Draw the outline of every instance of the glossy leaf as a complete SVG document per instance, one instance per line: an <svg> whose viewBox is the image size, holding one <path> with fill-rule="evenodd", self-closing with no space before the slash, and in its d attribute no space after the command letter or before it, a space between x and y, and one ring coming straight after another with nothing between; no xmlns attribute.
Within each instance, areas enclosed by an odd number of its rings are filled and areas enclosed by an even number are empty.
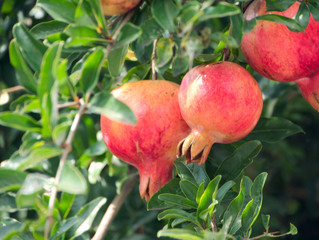
<svg viewBox="0 0 319 240"><path fill-rule="evenodd" d="M209 19L216 18L221 18L223 17L236 15L242 12L241 11L237 6L226 2L220 2L215 6L213 6L205 8L203 16L200 17L199 21L205 21Z"/></svg>
<svg viewBox="0 0 319 240"><path fill-rule="evenodd" d="M15 67L17 79L19 83L20 84L27 89L32 92L36 92L37 87L37 83L33 76L32 72L26 63L19 49L16 39L15 39L10 42L9 50L10 56L10 61L13 67Z"/></svg>
<svg viewBox="0 0 319 240"><path fill-rule="evenodd" d="M308 2L308 4L309 10L313 18L317 21L319 21L319 3L317 2Z"/></svg>
<svg viewBox="0 0 319 240"><path fill-rule="evenodd" d="M71 194L85 194L87 191L87 183L84 177L81 173L78 168L77 168L69 162L67 162L64 166L62 171L60 180L57 186L60 190Z"/></svg>
<svg viewBox="0 0 319 240"><path fill-rule="evenodd" d="M257 139L263 142L271 143L275 143L276 142L281 141L290 136L299 133L304 133L303 129L299 126L290 121L291 120L275 117L271 117L273 118L260 118L260 119L256 126L253 130L245 139L250 140Z"/></svg>
<svg viewBox="0 0 319 240"><path fill-rule="evenodd" d="M137 39L142 33L142 32L141 28L131 23L126 23L123 27L119 33L117 37L116 43L114 47L115 48L123 47L124 46L129 44Z"/></svg>
<svg viewBox="0 0 319 240"><path fill-rule="evenodd" d="M267 11L283 11L287 9L293 4L295 3L295 0L283 0L279 1L275 0L266 0Z"/></svg>
<svg viewBox="0 0 319 240"><path fill-rule="evenodd" d="M165 201L171 204L184 207L187 208L195 208L198 206L190 200L180 195L168 193L163 193L158 196L158 197L160 200Z"/></svg>
<svg viewBox="0 0 319 240"><path fill-rule="evenodd" d="M308 7L306 3L304 2L302 2L299 7L298 11L294 17L295 20L304 28L306 28L309 22L310 18L310 12Z"/></svg>
<svg viewBox="0 0 319 240"><path fill-rule="evenodd" d="M29 131L40 132L41 130L41 125L34 119L28 115L22 115L17 113L11 112L3 112L1 113L0 114L0 123L1 125L17 129L23 131Z"/></svg>
<svg viewBox="0 0 319 240"><path fill-rule="evenodd" d="M177 178L173 178L172 180L167 183L158 191L153 195L147 204L147 209L150 210L154 210L165 209L172 206L173 205L167 202L159 200L158 197L159 195L163 193L168 193L177 194L181 193L179 185L179 179Z"/></svg>
<svg viewBox="0 0 319 240"><path fill-rule="evenodd" d="M86 93L90 92L96 85L98 81L101 69L105 59L105 53L103 49L99 48L97 50L90 54L83 64L83 69L81 74L80 83L82 90Z"/></svg>
<svg viewBox="0 0 319 240"><path fill-rule="evenodd" d="M12 191L17 190L20 188L24 181L27 175L27 173L19 171L8 169L0 169L0 192L2 193L8 191Z"/></svg>
<svg viewBox="0 0 319 240"><path fill-rule="evenodd" d="M199 218L203 218L204 216L201 215L203 214L202 212L210 206L210 205L216 198L217 191L219 183L221 179L221 176L219 175L212 180L210 182L206 188L204 192L200 198L197 210L197 217Z"/></svg>
<svg viewBox="0 0 319 240"><path fill-rule="evenodd" d="M205 190L205 183L204 181L199 185L196 195L196 202L199 204L201 198Z"/></svg>
<svg viewBox="0 0 319 240"><path fill-rule="evenodd" d="M187 240L201 240L203 239L202 234L196 232L191 230L185 229L165 229L167 230L162 230L158 232L157 236L160 237L169 237L174 239Z"/></svg>
<svg viewBox="0 0 319 240"><path fill-rule="evenodd" d="M57 75L62 48L62 44L53 44L47 51L44 56L39 79L38 94L40 102L41 110L42 123L43 127L42 132L43 136L50 137L53 129L57 123L58 117L58 110L57 106L58 100L58 86Z"/></svg>
<svg viewBox="0 0 319 240"><path fill-rule="evenodd" d="M219 166L215 174L216 175L222 175L225 180L230 180L234 179L239 176L244 169L250 164L252 163L254 157L256 157L260 151L262 147L260 142L258 141L249 141L242 144L234 151L232 155L225 159L223 161Z"/></svg>
<svg viewBox="0 0 319 240"><path fill-rule="evenodd" d="M39 72L41 67L42 59L47 48L46 46L45 46L36 39L26 28L23 24L19 23L14 26L13 30L13 34L16 39L16 41L19 46L23 56L30 66L34 71Z"/></svg>
<svg viewBox="0 0 319 240"><path fill-rule="evenodd" d="M109 55L107 59L108 59L108 68L112 77L116 77L120 76L121 73L124 65L125 57L127 53L128 49L128 45L123 45L122 47L112 50Z"/></svg>
<svg viewBox="0 0 319 240"><path fill-rule="evenodd" d="M260 212L262 204L263 198L262 192L267 177L267 173L260 173L255 179L251 187L250 191L250 195L252 199L246 206L242 214L242 232L243 230L246 234L249 232L257 218Z"/></svg>
<svg viewBox="0 0 319 240"><path fill-rule="evenodd" d="M298 32L304 31L304 29L298 22L293 19L284 16L273 14L268 14L260 16L259 17L258 15L257 20L263 20L275 22L283 24L285 24L291 31Z"/></svg>
<svg viewBox="0 0 319 240"><path fill-rule="evenodd" d="M76 6L74 5L72 1L64 0L38 0L37 3L40 7L44 9L53 19L68 23L70 23L74 22Z"/></svg>
<svg viewBox="0 0 319 240"><path fill-rule="evenodd" d="M217 199L218 203L222 203L221 202L226 194L231 188L232 187L236 184L235 183L234 181L229 181L225 183L218 189L216 197L216 201Z"/></svg>
<svg viewBox="0 0 319 240"><path fill-rule="evenodd" d="M114 120L133 125L136 124L137 120L134 113L132 111L128 106L115 98L111 93L105 92L101 92L97 94L91 99L91 100L89 104L89 111L92 113L99 114L103 114L110 118Z"/></svg>
<svg viewBox="0 0 319 240"><path fill-rule="evenodd" d="M35 174L30 174L26 177L24 182L21 188L17 194L17 199L16 197L17 204L20 208L23 207L34 207L36 204L36 200L37 194L41 192L43 190L44 186L49 184L49 179L46 175L37 173L33 173Z"/></svg>
<svg viewBox="0 0 319 240"><path fill-rule="evenodd" d="M175 18L178 14L178 10L176 6L172 0L163 0L159 1L153 1L151 8L153 16L161 27L165 30L167 29L170 32L174 32L175 28L174 20Z"/></svg>
<svg viewBox="0 0 319 240"><path fill-rule="evenodd" d="M180 183L180 187L182 191L185 196L185 197L189 199L195 203L196 201L196 196L198 188L196 185L191 182L187 180L181 180Z"/></svg>
<svg viewBox="0 0 319 240"><path fill-rule="evenodd" d="M194 224L199 227L201 227L200 223L196 220L195 216L183 210L179 209L170 209L162 212L158 215L158 219L161 220L165 219L180 218L184 220L188 221Z"/></svg>
<svg viewBox="0 0 319 240"><path fill-rule="evenodd" d="M62 32L68 25L67 23L55 20L51 20L53 21L43 22L42 22L34 26L30 31L36 39L44 39L50 35Z"/></svg>
<svg viewBox="0 0 319 240"><path fill-rule="evenodd" d="M160 69L167 65L171 60L173 56L173 45L174 43L168 38L160 38L157 43L156 50L156 57L155 64L156 70L162 72Z"/></svg>

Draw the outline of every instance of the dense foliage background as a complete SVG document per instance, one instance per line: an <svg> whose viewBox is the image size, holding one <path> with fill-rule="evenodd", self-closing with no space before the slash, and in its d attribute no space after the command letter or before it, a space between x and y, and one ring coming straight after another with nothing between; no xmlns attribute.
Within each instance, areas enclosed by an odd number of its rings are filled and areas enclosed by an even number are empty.
<svg viewBox="0 0 319 240"><path fill-rule="evenodd" d="M298 235L285 235L281 239L316 239L319 235L319 161L319 114L302 98L295 84L279 83L263 78L248 67L239 50L241 35L254 26L243 21L241 13L246 1L183 1L179 0L145 1L140 7L123 16L104 18L99 8L99 0L1 0L0 35L0 136L0 239L45 239L45 232L51 232L51 239L88 239L93 236L106 209L118 193L126 179L133 176L131 168L108 152L101 138L98 115L102 112L112 117L128 121L134 121L130 110L112 98L108 92L120 83L152 78L151 61L156 56L155 65L159 79L165 79L179 83L190 67L200 64L226 59L240 64L248 69L258 81L264 94L264 107L262 117L255 130L244 140L228 145L214 144L206 165L201 167L195 164L186 166L181 159L176 162L175 178L163 189L161 196L156 195L148 204L140 198L136 183L112 224L105 239L155 239L159 231L165 226L169 228L161 232L162 236L177 236L181 239L211 238L226 239L225 231L239 239L244 235L252 237L263 234L267 220L266 215L270 214L270 232L295 233L294 227L288 229L291 221L298 229ZM284 22L293 30L302 30L305 19ZM266 1L274 9L283 10L295 1L284 1L281 5L276 1ZM310 1L304 11L315 13L319 9L315 1ZM217 219L218 235L209 224L213 211ZM203 193L209 200L197 201L196 192ZM254 211L250 218L241 217L246 206L247 216ZM225 227L227 219L231 219L232 228ZM168 212L156 210L164 206L169 208ZM58 189L57 196L52 198L53 189ZM253 204L250 209L246 205L251 199ZM60 179L56 177L57 171L62 171ZM229 32L230 22L233 26L231 36ZM76 131L70 130L72 124L76 127ZM177 229L183 228L183 237ZM254 180L254 190L249 191ZM185 193L185 189L191 189L190 193ZM197 230L200 225L205 231Z"/></svg>

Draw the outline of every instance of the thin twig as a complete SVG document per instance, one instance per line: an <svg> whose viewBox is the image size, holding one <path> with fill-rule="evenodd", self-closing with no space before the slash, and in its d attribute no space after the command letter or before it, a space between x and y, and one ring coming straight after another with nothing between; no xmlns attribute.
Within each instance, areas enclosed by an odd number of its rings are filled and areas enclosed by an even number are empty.
<svg viewBox="0 0 319 240"><path fill-rule="evenodd" d="M160 38L156 38L153 43L152 62L151 60L152 74L152 80L156 80L157 78L157 73L155 67L155 63L157 58L156 51L157 43L159 39Z"/></svg>
<svg viewBox="0 0 319 240"><path fill-rule="evenodd" d="M71 102L67 102L62 104L58 104L58 107L57 105L58 109L60 109L70 107L80 107L80 103L75 101Z"/></svg>
<svg viewBox="0 0 319 240"><path fill-rule="evenodd" d="M122 188L120 192L113 200L107 209L99 225L95 234L91 240L103 240L114 218L117 214L123 203L137 181L138 180L138 176L134 176L133 178L127 179L124 183Z"/></svg>
<svg viewBox="0 0 319 240"><path fill-rule="evenodd" d="M62 171L67 159L67 157L72 148L72 142L77 128L79 124L80 120L82 116L86 110L86 104L83 99L80 99L80 108L74 119L70 129L70 131L66 140L64 144L64 150L61 157L53 185L52 188L49 201L48 211L48 215L45 227L45 239L49 239L48 238L50 234L50 231L53 220L53 215L52 217L54 207L55 199L58 191L57 186L60 180Z"/></svg>
<svg viewBox="0 0 319 240"><path fill-rule="evenodd" d="M259 239L263 237L267 237L267 236L279 233L279 231L275 231L277 232L265 233L260 235L249 239L250 240L254 240Z"/></svg>
<svg viewBox="0 0 319 240"><path fill-rule="evenodd" d="M215 219L215 214L213 214L211 218L211 224L212 230L213 232L217 232L218 231L217 226L216 217Z"/></svg>
<svg viewBox="0 0 319 240"><path fill-rule="evenodd" d="M5 89L0 90L0 94L5 93L10 93L8 94L18 92L20 91L24 91L26 89L22 86L19 85Z"/></svg>

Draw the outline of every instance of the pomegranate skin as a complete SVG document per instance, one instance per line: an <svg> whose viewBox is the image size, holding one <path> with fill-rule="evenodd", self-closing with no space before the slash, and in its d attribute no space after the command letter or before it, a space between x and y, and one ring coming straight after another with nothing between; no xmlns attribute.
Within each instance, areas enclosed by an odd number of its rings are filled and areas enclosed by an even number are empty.
<svg viewBox="0 0 319 240"><path fill-rule="evenodd" d="M254 128L258 121L261 114L263 104L262 95L259 85L246 69L237 64L230 62L217 62L210 64L197 66L190 70L184 77L181 84L179 94L179 103L182 115L185 120L192 130L191 134L180 142L177 149L177 156L185 156L186 163L195 162L202 164L206 161L207 157L212 146L215 142L220 143L229 143L234 142L244 137Z"/></svg>
<svg viewBox="0 0 319 240"><path fill-rule="evenodd" d="M140 176L140 183L139 188L141 197L146 199L146 201L166 183L172 178L173 161L176 159L176 149L178 142L189 134L190 130L187 124L182 118L179 108L178 101L178 95L179 85L165 80L144 80L125 84L111 91L114 97L128 105L134 113L137 119L137 125L132 125L112 120L101 114L101 129L105 143L110 151L120 159L136 167Z"/></svg>
<svg viewBox="0 0 319 240"><path fill-rule="evenodd" d="M103 14L107 16L111 16L120 15L125 13L137 6L140 1L141 0L101 0L102 10Z"/></svg>
<svg viewBox="0 0 319 240"><path fill-rule="evenodd" d="M319 70L319 21L315 21L311 15L309 23L304 32L292 32L283 24L267 21L257 20L257 24L252 31L245 34L242 39L241 49L244 56L247 61L251 66L255 70L260 74L270 79L283 82L288 82L312 75ZM299 9L300 2L296 2L289 8L282 12L266 12L266 0L255 0L247 9L244 15L246 20L250 20L257 16L273 13L287 17L293 18Z"/></svg>
<svg viewBox="0 0 319 240"><path fill-rule="evenodd" d="M315 110L319 112L319 70L316 74L310 77L308 77L302 78L296 81L303 96L311 105Z"/></svg>

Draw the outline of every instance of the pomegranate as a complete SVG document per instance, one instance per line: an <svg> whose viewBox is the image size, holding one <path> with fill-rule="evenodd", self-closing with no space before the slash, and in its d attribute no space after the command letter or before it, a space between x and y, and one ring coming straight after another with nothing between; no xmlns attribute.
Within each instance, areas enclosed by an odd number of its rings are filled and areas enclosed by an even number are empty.
<svg viewBox="0 0 319 240"><path fill-rule="evenodd" d="M311 15L309 23L304 32L293 32L288 29L286 25L274 22L261 20L257 20L257 24L252 31L245 34L242 39L241 49L245 58L252 68L262 75L270 79L283 82L287 82L294 81L303 77L310 76L319 70L319 21L315 21ZM282 12L266 12L266 0L254 0L244 14L245 20L250 20L257 16L273 13L290 18L294 17L298 10L300 2L296 1L290 8Z"/></svg>
<svg viewBox="0 0 319 240"><path fill-rule="evenodd" d="M209 64L197 66L190 70L184 77L181 84L179 94L179 102L181 113L187 124L191 127L192 131L188 136L179 143L177 150L177 156L185 156L186 163L195 162L203 164L206 160L212 146L215 142L220 143L230 143L238 140L246 136L255 126L258 121L261 114L263 104L262 95L259 85L246 69L235 63L229 62L217 62Z"/></svg>
<svg viewBox="0 0 319 240"><path fill-rule="evenodd" d="M141 0L101 0L102 10L103 14L107 16L112 16L119 15L123 14L127 12L136 6L137 6L140 1Z"/></svg>
<svg viewBox="0 0 319 240"><path fill-rule="evenodd" d="M176 149L178 142L189 134L190 130L186 123L182 118L179 108L178 101L178 95L179 85L165 80L143 80L124 84L112 91L113 96L129 106L136 116L137 120L137 125L132 125L112 120L101 114L101 128L104 140L109 150L120 159L136 167L140 176L140 183L139 188L141 197L148 201L153 194L172 178L172 174L173 162L176 158Z"/></svg>
<svg viewBox="0 0 319 240"><path fill-rule="evenodd" d="M319 112L319 70L317 73L310 77L308 77L302 78L296 81L303 96L311 105L311 106Z"/></svg>

